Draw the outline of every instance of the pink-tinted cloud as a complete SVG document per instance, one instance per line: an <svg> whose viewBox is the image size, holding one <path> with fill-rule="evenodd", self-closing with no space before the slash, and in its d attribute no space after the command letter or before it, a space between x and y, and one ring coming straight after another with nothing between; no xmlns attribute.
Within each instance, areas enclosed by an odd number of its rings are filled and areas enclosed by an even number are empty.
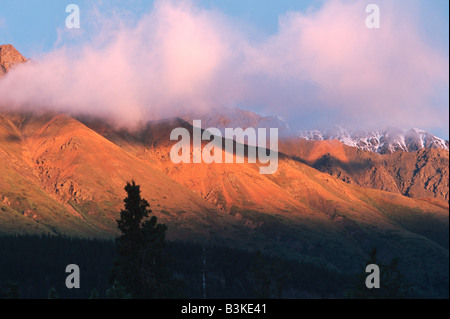
<svg viewBox="0 0 450 319"><path fill-rule="evenodd" d="M225 24L217 22L222 19L218 14L196 8L189 2L174 3L157 2L154 11L145 16L133 27L122 26L114 31L109 28L93 39L103 44L93 43L73 49L63 48L39 58L37 62L18 67L0 83L1 104L22 108L46 107L60 111L69 111L76 114L86 113L98 116L108 116L124 124L149 119L156 116L175 116L177 111L192 108L205 108L218 102L219 96L212 95L209 89L230 52L226 39L227 33ZM104 17L109 27L111 21Z"/></svg>
<svg viewBox="0 0 450 319"><path fill-rule="evenodd" d="M306 84L314 86L313 98L307 90L296 92L292 90L289 94L294 94L293 100L313 112L317 105L333 111L337 110L351 121L358 119L365 124L405 125L440 126L448 125L442 116L443 107L434 107L429 103L437 87L448 87L448 57L428 45L421 37L413 15L408 15L407 8L397 7L386 1L380 3L382 16L380 29L366 29L365 24L365 2L350 2L330 1L319 11L307 14L299 13L289 13L281 19L279 33L261 46L253 48L249 59L252 70L294 83L301 87ZM302 103L302 95L314 103L309 106Z"/></svg>
<svg viewBox="0 0 450 319"><path fill-rule="evenodd" d="M386 125L448 128L446 107L435 102L441 99L439 95L448 94L448 59L444 53L434 48L423 39L412 14L405 14L405 9L385 1L379 1L382 17L380 29L366 29L365 3L360 1L328 1L318 10L305 13L292 12L280 17L279 32L255 43L251 33L236 29L232 20L219 12L201 9L187 1L175 2L159 1L151 12L132 25L98 16L98 21L105 19L104 26L91 42L70 50L63 47L15 70L0 82L0 104L17 107L46 107L60 111L109 117L122 124L128 124L157 117L172 116L185 111L247 104L259 107L266 112L277 113L298 118L333 114L338 118L329 118L329 123L346 120L364 125Z"/></svg>

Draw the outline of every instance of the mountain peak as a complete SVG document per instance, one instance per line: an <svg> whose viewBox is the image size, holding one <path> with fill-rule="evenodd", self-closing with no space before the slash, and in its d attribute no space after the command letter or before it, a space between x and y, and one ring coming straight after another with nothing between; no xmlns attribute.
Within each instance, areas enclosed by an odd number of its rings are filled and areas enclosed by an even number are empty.
<svg viewBox="0 0 450 319"><path fill-rule="evenodd" d="M2 76L11 70L15 65L23 63L27 61L27 59L20 54L15 47L9 44L5 44L7 45L0 45L0 77Z"/></svg>

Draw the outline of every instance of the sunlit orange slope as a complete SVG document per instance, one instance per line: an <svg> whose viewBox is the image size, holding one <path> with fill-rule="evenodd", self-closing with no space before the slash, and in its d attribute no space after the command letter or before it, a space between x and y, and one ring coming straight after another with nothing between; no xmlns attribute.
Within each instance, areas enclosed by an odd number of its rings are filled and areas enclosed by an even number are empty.
<svg viewBox="0 0 450 319"><path fill-rule="evenodd" d="M23 211L30 211L31 219L41 227L51 233L53 229L57 231L93 235L112 234L116 233L116 220L123 205L122 199L125 195L123 188L126 182L134 179L141 185L143 197L147 199L156 213L166 221L172 221L177 224L177 235L183 234L192 222L204 226L221 220L232 219L214 206L203 201L190 190L172 180L159 170L144 162L104 138L72 118L64 115L23 116L10 114L1 116L1 155L3 160L1 174L0 194L8 199L2 203L2 208L10 212L15 210L17 218L24 218ZM198 232L188 231L189 236L208 235L207 228L199 228ZM85 225L83 229L72 229L71 223ZM59 225L68 224L67 228L59 229ZM87 232L88 228L99 232ZM40 217L33 220L32 214Z"/></svg>
<svg viewBox="0 0 450 319"><path fill-rule="evenodd" d="M405 197L400 195L350 185L284 155L280 153L279 169L275 175L260 175L258 164L173 164L169 155L170 149L175 142L169 140L171 130L176 127L184 127L193 130L189 124L179 119L172 120L150 123L147 128L130 136L129 133L119 132L104 127L100 132L118 145L166 173L169 177L192 190L201 198L232 214L242 214L242 212L256 212L295 219L302 224L325 223L329 220L347 218L357 221L360 226L365 225L369 228L391 229L399 227L396 217L400 211L405 220L411 216L418 217L419 212L431 219L442 229L448 226L448 205ZM338 148L342 148L342 143L336 142ZM342 152L342 160L346 153Z"/></svg>
<svg viewBox="0 0 450 319"><path fill-rule="evenodd" d="M405 267L416 264L418 254L422 263L420 267L410 268L419 273L415 278L425 278L425 269L435 268L440 272L448 267L448 206L440 202L426 201L348 184L280 153L278 171L273 175L260 175L259 164L173 164L169 156L170 149L175 142L169 140L171 129L181 126L192 129L189 124L178 119L150 123L147 127L136 132L117 130L103 123L83 120L84 124L68 115L3 114L0 118L0 232L5 233L44 233L104 237L117 235L116 223L125 193L123 189L126 182L134 178L141 186L143 194L160 220L169 225L169 238L203 241L248 249L259 249L268 253L326 263L340 269L353 269L363 262L368 251L376 245L384 259L401 255Z"/></svg>

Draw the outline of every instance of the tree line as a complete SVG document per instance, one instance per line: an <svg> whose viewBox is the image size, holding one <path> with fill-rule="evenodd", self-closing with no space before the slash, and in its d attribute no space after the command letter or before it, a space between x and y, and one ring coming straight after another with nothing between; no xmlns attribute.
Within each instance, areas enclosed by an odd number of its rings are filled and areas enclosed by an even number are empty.
<svg viewBox="0 0 450 319"><path fill-rule="evenodd" d="M358 295L358 289L354 290L353 283L355 277L318 264L266 255L256 251L247 251L233 248L190 242L168 242L166 238L167 226L158 222L145 199L141 198L140 186L133 181L125 186L127 196L124 200L124 207L117 222L121 235L114 241L46 235L40 236L16 236L0 237L0 298L50 298L111 298L116 299L139 298L234 298L344 298ZM65 267L70 264L77 264L81 271L81 289L67 289L65 282L66 276Z"/></svg>

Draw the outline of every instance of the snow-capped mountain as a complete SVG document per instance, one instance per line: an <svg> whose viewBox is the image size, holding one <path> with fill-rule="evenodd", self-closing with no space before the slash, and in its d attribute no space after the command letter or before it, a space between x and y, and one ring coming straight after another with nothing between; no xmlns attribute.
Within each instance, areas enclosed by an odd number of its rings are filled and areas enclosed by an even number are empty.
<svg viewBox="0 0 450 319"><path fill-rule="evenodd" d="M338 140L349 146L356 147L360 149L381 154L387 154L399 151L414 152L423 149L442 149L449 150L449 142L437 137L430 133L416 128L406 130L395 128L389 128L382 130L347 130L340 126L335 126L334 128L324 131L317 130L301 131L297 135L308 140L322 141L323 140ZM224 134L224 129L229 127L233 128L240 127L244 129L249 127L258 128L278 128L280 138L296 135L293 130L283 119L278 116L262 116L251 111L235 108L225 110L215 109L199 114L191 114L181 117L191 124L193 119L202 119L202 128L214 127L219 128Z"/></svg>
<svg viewBox="0 0 450 319"><path fill-rule="evenodd" d="M389 128L384 130L376 131L359 130L351 131L345 129L339 126L335 128L327 131L312 130L299 132L300 137L310 140L314 140L318 141L325 140L338 140L347 145L361 149L378 153L383 154L393 153L397 151L414 152L423 149L431 149L435 148L449 150L449 142L435 136L425 131L416 128L405 130L394 128Z"/></svg>

